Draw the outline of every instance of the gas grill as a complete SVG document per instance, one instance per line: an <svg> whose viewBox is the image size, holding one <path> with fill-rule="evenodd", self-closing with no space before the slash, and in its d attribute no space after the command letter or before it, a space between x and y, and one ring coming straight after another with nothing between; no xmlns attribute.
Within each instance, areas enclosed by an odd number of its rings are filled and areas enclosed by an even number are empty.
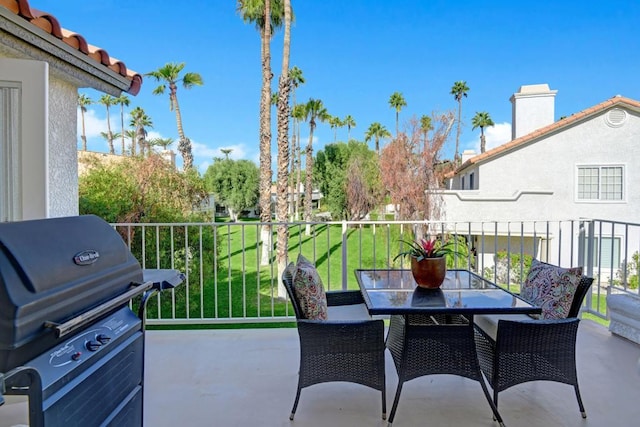
<svg viewBox="0 0 640 427"><path fill-rule="evenodd" d="M143 426L143 401L145 309L147 300L156 293L179 285L185 277L177 270L143 270L118 233L107 223L94 215L6 223L0 224L0 405L4 402L3 395L28 395L29 426ZM136 314L130 307L133 299L139 307Z"/></svg>

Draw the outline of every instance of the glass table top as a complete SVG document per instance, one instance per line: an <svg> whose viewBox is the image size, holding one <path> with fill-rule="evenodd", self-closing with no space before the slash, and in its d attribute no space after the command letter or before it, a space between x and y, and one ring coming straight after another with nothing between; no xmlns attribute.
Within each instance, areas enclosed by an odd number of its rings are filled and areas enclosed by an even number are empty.
<svg viewBox="0 0 640 427"><path fill-rule="evenodd" d="M390 269L362 270L358 269L355 273L366 304L371 314L437 314L487 314L514 313L529 314L540 313L540 308L533 306L520 298L473 273L465 270L448 270L445 280L440 289L426 289L418 287L412 275L410 270Z"/></svg>

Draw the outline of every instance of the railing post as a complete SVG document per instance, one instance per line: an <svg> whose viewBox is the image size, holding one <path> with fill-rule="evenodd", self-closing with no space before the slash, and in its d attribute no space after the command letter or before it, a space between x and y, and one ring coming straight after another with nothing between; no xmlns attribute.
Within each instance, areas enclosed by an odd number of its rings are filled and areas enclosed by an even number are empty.
<svg viewBox="0 0 640 427"><path fill-rule="evenodd" d="M591 220L587 222L588 226L585 236L584 221L580 223L580 240L578 246L578 254L579 260L586 260L586 264L583 269L585 275L589 277L593 277L593 268L594 262L593 258L594 252L594 222ZM589 291L586 296L586 311L591 313L592 307L593 291ZM598 278L597 283L599 287L600 282ZM585 249L586 251L586 258L585 255ZM586 242L586 248L584 247Z"/></svg>
<svg viewBox="0 0 640 427"><path fill-rule="evenodd" d="M346 220L342 220L342 243L341 247L342 255L342 290L347 290L347 224Z"/></svg>

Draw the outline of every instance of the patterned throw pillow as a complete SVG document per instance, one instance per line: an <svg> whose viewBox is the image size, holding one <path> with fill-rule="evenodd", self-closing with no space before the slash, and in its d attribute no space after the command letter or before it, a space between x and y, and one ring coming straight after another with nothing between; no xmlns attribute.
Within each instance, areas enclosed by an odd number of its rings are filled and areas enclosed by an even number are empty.
<svg viewBox="0 0 640 427"><path fill-rule="evenodd" d="M568 268L563 268L542 262L534 259L529 272L521 290L521 297L529 302L542 308L541 319L551 319L566 318L568 314L573 301L575 292L580 282L582 274L582 267Z"/></svg>
<svg viewBox="0 0 640 427"><path fill-rule="evenodd" d="M295 273L293 279L293 288L302 310L308 320L327 320L327 301L322 281L314 265L300 254L297 260Z"/></svg>

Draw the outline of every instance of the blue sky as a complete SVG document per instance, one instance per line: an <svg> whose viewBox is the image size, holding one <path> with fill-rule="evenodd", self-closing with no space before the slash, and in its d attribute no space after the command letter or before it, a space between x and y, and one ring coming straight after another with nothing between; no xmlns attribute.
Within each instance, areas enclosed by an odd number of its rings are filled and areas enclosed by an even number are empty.
<svg viewBox="0 0 640 427"><path fill-rule="evenodd" d="M350 136L361 141L370 123L379 121L394 133L396 112L387 103L392 92L401 91L408 104L400 113L401 123L414 116L458 108L449 91L456 80L465 80L470 90L463 102L461 150L479 148L479 129L472 131L471 120L476 111L488 111L497 126L486 131L488 148L509 141L511 129L511 96L521 85L546 83L556 91L555 119L581 111L618 94L640 100L640 38L638 34L640 4L637 0L601 1L521 1L343 0L292 0L296 21L292 29L291 66L302 68L306 83L297 90L297 100L321 99L331 115L353 116L357 124ZM65 28L83 34L89 43L106 49L111 56L123 60L128 68L143 74L170 62L186 62L185 70L201 73L206 85L178 92L186 134L194 144L195 163L203 173L214 156L222 157L221 148L233 148L232 158L246 158L258 162L258 111L260 88L260 44L258 32L235 13L235 0L194 0L187 2L160 0L142 0L127 2L120 0L30 0L32 7L54 14ZM178 139L174 115L169 110L168 97L151 95L157 83L146 77L139 95L131 98L131 108L141 106L154 121L153 135ZM104 107L91 105L87 121L92 136L106 130ZM282 31L272 39L273 86L275 91L281 62ZM314 151L333 141L333 132L327 124L320 124L314 134ZM89 150L106 151L106 143L98 136L89 139ZM455 142L455 131L442 154L452 158ZM118 108L112 116L114 129L119 129ZM347 140L347 128L338 131L338 140ZM92 91L80 90L96 100L102 94ZM303 126L303 142L309 131Z"/></svg>

